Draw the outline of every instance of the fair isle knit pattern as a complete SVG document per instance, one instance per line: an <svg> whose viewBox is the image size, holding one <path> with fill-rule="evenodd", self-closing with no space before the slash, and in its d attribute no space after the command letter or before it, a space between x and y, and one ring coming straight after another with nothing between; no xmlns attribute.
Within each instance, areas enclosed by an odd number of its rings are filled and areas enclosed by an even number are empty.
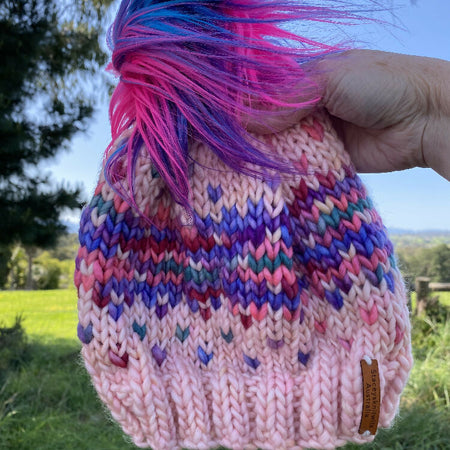
<svg viewBox="0 0 450 450"><path fill-rule="evenodd" d="M269 137L275 151L291 160L302 175L280 177L279 181L265 181L231 171L203 144L196 142L191 145L192 216L175 203L149 160L141 157L136 176L136 203L154 222L150 226L106 184L102 174L93 198L82 214L75 280L79 295L78 335L83 344L82 355L99 396L136 445L161 450L214 448L220 445L233 449L270 449L333 448L348 441L365 443L374 437L359 434L363 397L360 361L367 357L378 360L381 390L380 427L388 427L396 414L401 393L411 368L410 328L404 288L384 227L326 116L309 117L293 128Z"/></svg>

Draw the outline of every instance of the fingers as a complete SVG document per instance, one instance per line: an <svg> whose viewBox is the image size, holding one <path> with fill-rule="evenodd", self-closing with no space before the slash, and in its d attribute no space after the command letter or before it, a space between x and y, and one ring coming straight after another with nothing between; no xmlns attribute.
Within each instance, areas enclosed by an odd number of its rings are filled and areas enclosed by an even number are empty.
<svg viewBox="0 0 450 450"><path fill-rule="evenodd" d="M325 58L319 63L319 69L324 80L325 86L322 104L332 115L361 127L379 129L389 126L411 112L411 107L416 99L413 87L404 71L397 68L398 64L394 62L396 58L394 54L384 52L365 50L355 50Z"/></svg>
<svg viewBox="0 0 450 450"><path fill-rule="evenodd" d="M275 133L294 125L318 107L324 107L331 115L338 132L359 171L368 172L380 172L427 166L450 179L450 63L436 59L369 50L352 50L347 52L329 56L304 66L306 75L315 82L315 92L304 92L300 84L297 97L284 101L298 104L314 96L322 98L318 104L298 109L286 107L275 111L261 111L246 120L248 131L260 134Z"/></svg>

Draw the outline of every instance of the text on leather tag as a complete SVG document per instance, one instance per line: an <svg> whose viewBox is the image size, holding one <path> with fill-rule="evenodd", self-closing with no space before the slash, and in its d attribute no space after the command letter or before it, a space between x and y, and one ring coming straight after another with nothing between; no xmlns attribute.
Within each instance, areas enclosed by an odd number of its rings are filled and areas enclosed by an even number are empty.
<svg viewBox="0 0 450 450"><path fill-rule="evenodd" d="M363 406L360 426L359 429L359 434L373 435L377 432L380 409L380 380L377 360L366 357L361 362L361 366L363 386Z"/></svg>

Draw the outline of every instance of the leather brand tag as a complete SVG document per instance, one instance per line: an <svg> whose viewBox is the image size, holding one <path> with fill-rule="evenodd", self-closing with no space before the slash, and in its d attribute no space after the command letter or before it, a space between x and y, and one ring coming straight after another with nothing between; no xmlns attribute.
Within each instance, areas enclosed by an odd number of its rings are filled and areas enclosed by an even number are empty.
<svg viewBox="0 0 450 450"><path fill-rule="evenodd" d="M378 365L377 360L366 358L361 361L361 365L363 388L363 406L360 426L359 431L360 434L372 435L376 434L380 411L380 383ZM367 361L371 361L370 365Z"/></svg>

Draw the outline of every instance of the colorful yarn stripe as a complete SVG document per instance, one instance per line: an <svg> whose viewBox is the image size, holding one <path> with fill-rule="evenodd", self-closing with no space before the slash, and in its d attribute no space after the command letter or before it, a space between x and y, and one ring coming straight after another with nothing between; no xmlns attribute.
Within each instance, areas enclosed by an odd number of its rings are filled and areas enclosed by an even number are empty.
<svg viewBox="0 0 450 450"><path fill-rule="evenodd" d="M131 252L129 257L134 263L129 272L117 271L99 291L98 301L104 301L105 294L112 289L130 305L134 302L131 293L142 293L142 300L148 308L155 307L158 296L168 295L168 302L157 306L155 313L161 318L168 312L168 303L172 308L181 302L182 293L187 293L189 306L194 313L209 299L214 310L221 307L220 295L226 295L234 309L239 305L246 310L252 303L259 309L267 302L275 312L284 306L290 313L299 309L301 288L312 286L318 296L324 296L337 310L343 306L342 294L347 294L352 285L347 272L357 275L362 269L376 287L384 280L393 292L392 274L382 271L392 253L392 246L386 237L380 222L364 223L359 217L362 213L371 214L372 206L370 199L360 197L362 188L360 181L348 168L344 168L348 175L343 182L336 181L331 171L324 178L328 187L321 185L319 190L308 189L303 178L298 189L294 189L295 201L274 218L264 213L264 199L259 199L255 205L251 199L247 200L247 215L241 216L234 205L229 211L224 205L220 210L223 220L219 223L212 221L210 213L203 218L195 217L195 231L178 232L173 226L160 230L151 224L149 236L144 236L143 223L128 210L119 226L113 224L111 215L118 221L112 200L105 203L101 197L102 184L83 215L80 230L80 242L90 253L98 248L117 268L120 263L115 259L119 242L122 253ZM293 273L293 254L301 273L316 273L314 280L299 283ZM93 211L108 218L98 229L94 228L90 219ZM209 183L207 189L210 201L217 203L222 196L220 186L215 191ZM280 231L281 239L273 246L266 232ZM112 305L109 313L117 320L120 316L123 305ZM357 252L351 261L341 258L340 251L348 253L352 245ZM105 228L111 235L109 246L100 241ZM321 281L333 282L336 288L331 291L324 288ZM201 308L205 321L210 317L209 308ZM282 284L280 293L274 294L275 286ZM326 201L332 195L339 201ZM238 261L245 259L245 269ZM162 259L169 252L172 257Z"/></svg>

